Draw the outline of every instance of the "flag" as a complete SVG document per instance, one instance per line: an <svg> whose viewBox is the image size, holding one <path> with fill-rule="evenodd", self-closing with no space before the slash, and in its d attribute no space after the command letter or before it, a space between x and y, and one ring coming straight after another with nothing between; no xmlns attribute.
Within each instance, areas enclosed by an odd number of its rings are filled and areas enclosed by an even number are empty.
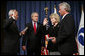
<svg viewBox="0 0 85 56"><path fill-rule="evenodd" d="M47 47L49 39L49 34L45 35L45 42L44 53L43 51L44 55L48 55L49 54L49 50L47 50Z"/></svg>
<svg viewBox="0 0 85 56"><path fill-rule="evenodd" d="M82 10L80 23L77 36L77 42L79 55L84 55L84 13L83 8L82 6Z"/></svg>
<svg viewBox="0 0 85 56"><path fill-rule="evenodd" d="M45 47L47 48L49 38L49 34L45 35Z"/></svg>
<svg viewBox="0 0 85 56"><path fill-rule="evenodd" d="M44 47L42 51L41 49L41 55L49 55L49 49L48 51L46 47Z"/></svg>
<svg viewBox="0 0 85 56"><path fill-rule="evenodd" d="M47 48L44 48L44 55L48 55L49 51L48 52Z"/></svg>

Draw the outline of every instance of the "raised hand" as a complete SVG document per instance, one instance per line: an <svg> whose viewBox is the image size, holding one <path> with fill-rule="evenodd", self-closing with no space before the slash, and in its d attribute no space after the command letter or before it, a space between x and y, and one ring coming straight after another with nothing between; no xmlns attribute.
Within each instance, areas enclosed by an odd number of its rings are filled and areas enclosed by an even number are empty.
<svg viewBox="0 0 85 56"><path fill-rule="evenodd" d="M44 25L48 24L48 22L47 18L44 18L43 25L46 26Z"/></svg>

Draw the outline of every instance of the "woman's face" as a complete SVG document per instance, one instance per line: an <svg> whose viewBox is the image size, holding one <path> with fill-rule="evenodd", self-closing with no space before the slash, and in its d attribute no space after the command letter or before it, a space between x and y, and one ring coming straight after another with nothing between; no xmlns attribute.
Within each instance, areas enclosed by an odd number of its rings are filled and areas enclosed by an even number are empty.
<svg viewBox="0 0 85 56"><path fill-rule="evenodd" d="M51 18L51 22L53 26L54 25L56 21L56 19L55 18Z"/></svg>

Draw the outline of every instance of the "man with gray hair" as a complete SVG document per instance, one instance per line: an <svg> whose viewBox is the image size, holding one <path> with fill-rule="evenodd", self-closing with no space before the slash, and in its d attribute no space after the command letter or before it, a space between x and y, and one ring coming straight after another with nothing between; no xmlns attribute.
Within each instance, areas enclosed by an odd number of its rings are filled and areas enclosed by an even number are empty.
<svg viewBox="0 0 85 56"><path fill-rule="evenodd" d="M19 19L18 18L18 12L14 9L15 10L10 10L9 13L9 19L12 18L15 20Z"/></svg>
<svg viewBox="0 0 85 56"><path fill-rule="evenodd" d="M61 16L63 16L61 21L59 25L59 29L57 38L53 37L53 38L52 42L55 43L59 44L58 45L58 50L61 54L62 55L73 55L73 54L78 52L77 49L77 45L75 39L75 27L74 18L73 18L71 14L70 16L70 10L71 12L70 5L68 3L64 2L63 2L59 4L59 12Z"/></svg>
<svg viewBox="0 0 85 56"><path fill-rule="evenodd" d="M6 21L4 25L4 31L5 35L4 36L6 37L4 37L2 51L1 50L2 53L0 54L5 55L17 55L18 50L18 46L19 42L18 42L20 37L17 25L16 26L16 21L18 18L18 12L14 9L15 10L10 10L9 13L9 19L7 20Z"/></svg>

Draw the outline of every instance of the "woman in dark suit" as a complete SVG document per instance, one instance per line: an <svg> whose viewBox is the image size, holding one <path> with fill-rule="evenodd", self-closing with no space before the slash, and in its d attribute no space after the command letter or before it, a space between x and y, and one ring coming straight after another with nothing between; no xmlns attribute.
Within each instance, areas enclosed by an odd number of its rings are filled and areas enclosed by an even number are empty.
<svg viewBox="0 0 85 56"><path fill-rule="evenodd" d="M50 38L55 37L57 37L57 34L59 27L60 18L58 14L56 13L57 14L53 13L50 15L50 21L51 19L52 26L50 26L46 32L47 35L48 33ZM48 42L48 44L47 49L48 49L50 53L48 54L53 55L57 55L59 53L55 53L59 50L56 48L58 48L56 43L52 43L52 39L51 38ZM44 19L44 23L47 22L47 19Z"/></svg>

